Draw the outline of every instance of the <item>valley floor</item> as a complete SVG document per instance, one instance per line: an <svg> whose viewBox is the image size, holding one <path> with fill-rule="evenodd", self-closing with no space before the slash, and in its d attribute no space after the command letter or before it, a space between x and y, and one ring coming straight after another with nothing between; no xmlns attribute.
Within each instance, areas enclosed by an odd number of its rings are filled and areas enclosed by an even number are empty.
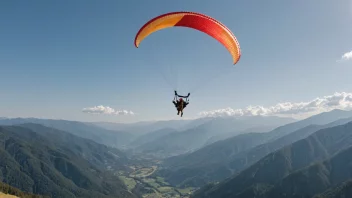
<svg viewBox="0 0 352 198"><path fill-rule="evenodd" d="M153 173L159 168L155 165L151 166L133 166L129 167L134 171L130 173L119 171L121 172L114 173L120 177L120 178L126 185L131 192L136 192L144 198L187 198L197 189L191 188L178 188L172 186L168 183L161 177L153 176Z"/></svg>

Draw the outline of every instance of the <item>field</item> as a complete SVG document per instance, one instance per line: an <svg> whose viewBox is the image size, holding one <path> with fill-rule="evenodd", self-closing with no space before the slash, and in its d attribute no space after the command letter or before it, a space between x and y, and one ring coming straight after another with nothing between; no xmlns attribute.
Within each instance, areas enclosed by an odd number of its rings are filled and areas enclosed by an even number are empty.
<svg viewBox="0 0 352 198"><path fill-rule="evenodd" d="M177 190L180 194L184 196L188 195L195 190L194 188L190 187L188 188L182 189L178 188Z"/></svg>
<svg viewBox="0 0 352 198"><path fill-rule="evenodd" d="M138 169L135 167L134 166L135 171L130 174L130 177L137 177L141 178L142 177L146 177L154 173L157 168L156 166L151 166L153 167L145 167Z"/></svg>
<svg viewBox="0 0 352 198"><path fill-rule="evenodd" d="M131 191L135 188L136 184L136 181L132 178L131 178L124 176L119 176L119 177L125 184L128 188L129 191Z"/></svg>

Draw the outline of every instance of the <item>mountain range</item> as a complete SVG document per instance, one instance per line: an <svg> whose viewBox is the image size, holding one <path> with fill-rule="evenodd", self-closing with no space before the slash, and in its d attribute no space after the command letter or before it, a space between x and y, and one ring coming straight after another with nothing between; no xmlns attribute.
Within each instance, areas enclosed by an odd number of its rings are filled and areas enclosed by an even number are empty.
<svg viewBox="0 0 352 198"><path fill-rule="evenodd" d="M308 137L269 154L248 168L215 185L206 187L195 193L193 197L200 197L205 198L210 197L215 198L219 197L223 198L230 197L261 197L265 198L286 197L311 197L352 178L351 166L352 160L352 121L347 124L319 130Z"/></svg>
<svg viewBox="0 0 352 198"><path fill-rule="evenodd" d="M39 124L56 129L57 129L71 133L80 137L87 138L103 144L119 148L123 147L129 143L133 139L134 135L131 133L121 131L117 131L109 130L93 125L81 122L76 121L60 120L44 119L30 118L10 118L12 119L6 118L8 119L0 119L0 125L12 125L28 123L32 123Z"/></svg>
<svg viewBox="0 0 352 198"><path fill-rule="evenodd" d="M259 131L263 131L263 129L274 128L283 124L289 123L293 121L292 119L273 117L255 117L237 118L231 117L207 119L207 121L195 127L182 131L183 130L172 131L169 129L163 129L158 131L158 136L154 136L156 133L149 133L137 139L150 139L151 136L155 137L153 140L137 146L133 148L134 152L147 154L151 154L160 158L174 156L186 153L190 153L205 146L209 145L214 142L234 136L239 134L248 133L249 130L254 128ZM195 122L200 123L197 119ZM164 136L161 132L164 131Z"/></svg>
<svg viewBox="0 0 352 198"><path fill-rule="evenodd" d="M351 195L352 177L352 111L333 110L300 120L270 116L258 116L202 118L194 120L177 120L126 124L114 123L91 123L72 121L29 118L0 118L0 179L6 191L10 189L18 195L29 196L72 197L139 197L182 197L186 196L208 198L226 197L245 198L249 197L264 198L286 197L335 198Z"/></svg>

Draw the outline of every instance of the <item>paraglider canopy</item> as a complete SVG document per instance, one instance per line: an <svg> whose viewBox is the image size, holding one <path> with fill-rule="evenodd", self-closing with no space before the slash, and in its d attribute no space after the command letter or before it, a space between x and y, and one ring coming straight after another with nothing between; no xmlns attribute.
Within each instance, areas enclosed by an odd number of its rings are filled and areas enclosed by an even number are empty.
<svg viewBox="0 0 352 198"><path fill-rule="evenodd" d="M207 34L215 39L221 43L230 53L233 59L233 64L235 64L240 60L241 54L240 46L236 38L232 32L224 25L218 21L206 15L194 12L171 12L156 17L147 22L138 32L136 35L134 43L136 48L138 48L140 44L146 37L155 32L166 28L175 27L186 27L195 29Z"/></svg>

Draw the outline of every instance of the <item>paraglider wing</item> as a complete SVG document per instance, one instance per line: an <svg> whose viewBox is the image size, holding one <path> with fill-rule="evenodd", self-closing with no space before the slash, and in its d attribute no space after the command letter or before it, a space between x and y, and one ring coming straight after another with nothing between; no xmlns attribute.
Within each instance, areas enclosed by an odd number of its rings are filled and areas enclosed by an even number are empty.
<svg viewBox="0 0 352 198"><path fill-rule="evenodd" d="M225 46L230 53L233 59L233 64L235 64L239 61L241 54L240 46L236 38L228 28L218 21L210 17L203 14L192 12L173 12L161 15L152 19L148 22L140 29L135 38L135 46L138 48L141 41L154 32L167 28L180 26L181 27L186 27L195 29L205 33L219 41L223 45Z"/></svg>

